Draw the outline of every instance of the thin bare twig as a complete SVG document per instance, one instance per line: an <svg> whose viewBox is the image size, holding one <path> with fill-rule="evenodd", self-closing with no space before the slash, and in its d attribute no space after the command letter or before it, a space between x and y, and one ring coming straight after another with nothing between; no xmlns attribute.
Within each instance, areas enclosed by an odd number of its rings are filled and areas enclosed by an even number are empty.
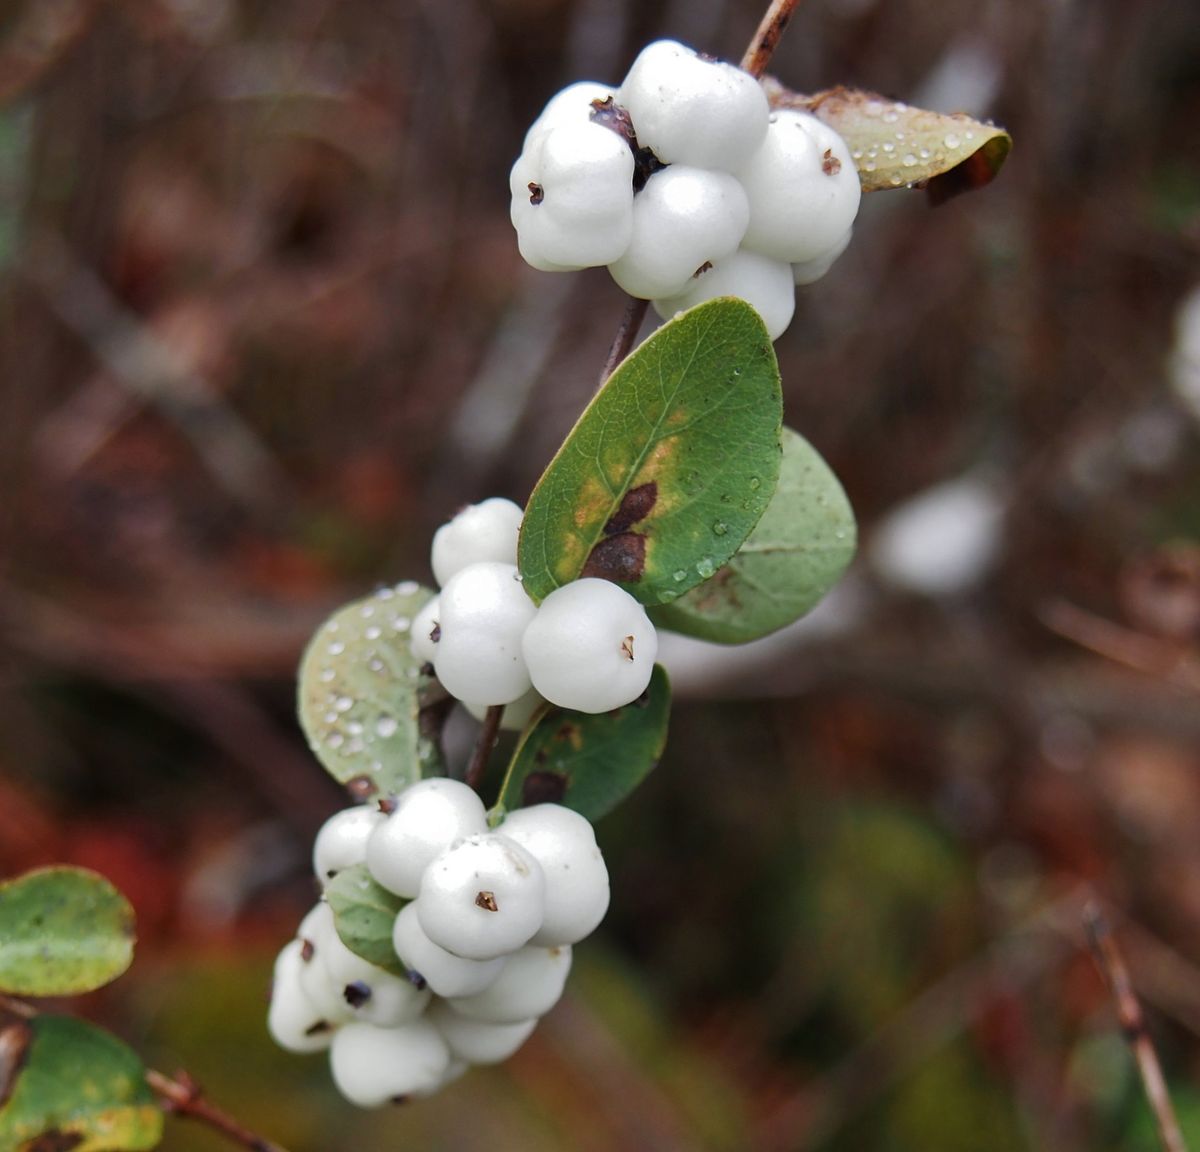
<svg viewBox="0 0 1200 1152"><path fill-rule="evenodd" d="M505 705L493 705L488 707L465 777L465 783L477 792L481 784L490 754L496 742L500 724Z"/></svg>
<svg viewBox="0 0 1200 1152"><path fill-rule="evenodd" d="M1140 1003L1133 988L1129 973L1106 918L1098 902L1092 900L1083 909L1083 921L1090 947L1114 998L1121 1029L1134 1055L1145 1092L1155 1118L1160 1140L1165 1152L1188 1152L1169 1096L1159 1060L1146 1026Z"/></svg>
<svg viewBox="0 0 1200 1152"><path fill-rule="evenodd" d="M158 1097L163 1110L201 1123L218 1132L229 1141L253 1152L288 1152L282 1146L252 1132L230 1115L209 1102L196 1082L186 1072L177 1072L175 1080L155 1070L147 1070L145 1080Z"/></svg>
<svg viewBox="0 0 1200 1152"><path fill-rule="evenodd" d="M769 62L798 3L798 0L772 0L772 1L741 61L741 68L756 77L761 77Z"/></svg>
<svg viewBox="0 0 1200 1152"><path fill-rule="evenodd" d="M626 309L605 361L598 383L602 385L631 350L647 311L649 301L630 296L627 300Z"/></svg>

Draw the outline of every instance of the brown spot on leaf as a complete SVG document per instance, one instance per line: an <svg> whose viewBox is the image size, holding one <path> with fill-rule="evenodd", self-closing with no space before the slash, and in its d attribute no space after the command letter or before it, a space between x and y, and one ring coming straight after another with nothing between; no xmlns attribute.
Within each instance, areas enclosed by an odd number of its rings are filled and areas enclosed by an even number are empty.
<svg viewBox="0 0 1200 1152"><path fill-rule="evenodd" d="M834 176L840 173L842 165L841 161L838 157L834 155L831 148L824 151L822 159L822 172L828 176Z"/></svg>
<svg viewBox="0 0 1200 1152"><path fill-rule="evenodd" d="M84 1134L77 1132L68 1132L57 1128L47 1130L31 1140L27 1141L20 1146L20 1152L68 1152L83 1143L86 1138Z"/></svg>
<svg viewBox="0 0 1200 1152"><path fill-rule="evenodd" d="M646 537L639 533L627 531L609 537L598 542L592 550L580 574L582 578L594 577L621 583L634 583L641 579L645 566Z"/></svg>
<svg viewBox="0 0 1200 1152"><path fill-rule="evenodd" d="M494 893L488 890L477 892L474 903L478 907L490 912L498 912L498 905Z"/></svg>
<svg viewBox="0 0 1200 1152"><path fill-rule="evenodd" d="M542 186L535 182L531 182L527 185L529 193L529 200L532 205L540 205L544 200L544 190Z"/></svg>
<svg viewBox="0 0 1200 1152"><path fill-rule="evenodd" d="M617 510L606 523L603 530L604 536L608 537L626 532L650 514L657 501L657 482L652 481L627 490Z"/></svg>
<svg viewBox="0 0 1200 1152"><path fill-rule="evenodd" d="M10 1013L3 1013L0 1017L0 1107L4 1106L12 1094L25 1063L29 1047L33 1038L33 1029L29 1021Z"/></svg>
<svg viewBox="0 0 1200 1152"><path fill-rule="evenodd" d="M568 786L569 778L563 773L543 771L530 773L522 783L522 806L526 807L545 803L561 803Z"/></svg>
<svg viewBox="0 0 1200 1152"><path fill-rule="evenodd" d="M378 793L378 786L375 781L365 774L361 774L352 778L346 782L345 787L353 799L359 802L367 801Z"/></svg>

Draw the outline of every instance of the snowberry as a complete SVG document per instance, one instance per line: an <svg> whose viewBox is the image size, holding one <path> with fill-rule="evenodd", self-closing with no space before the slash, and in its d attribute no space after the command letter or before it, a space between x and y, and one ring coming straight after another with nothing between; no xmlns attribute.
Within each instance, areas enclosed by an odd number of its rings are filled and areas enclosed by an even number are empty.
<svg viewBox="0 0 1200 1152"><path fill-rule="evenodd" d="M487 831L486 811L477 793L463 782L442 778L429 778L413 784L396 797L394 809L376 826L367 844L365 858L368 870L378 883L395 894L411 899L417 895L423 874L430 863L461 838Z"/></svg>
<svg viewBox="0 0 1200 1152"><path fill-rule="evenodd" d="M437 1001L430 1010L427 1018L441 1035L453 1056L472 1064L482 1065L499 1063L511 1056L525 1041L536 1027L537 1018L507 1024L495 1024L460 1016L446 1001Z"/></svg>
<svg viewBox="0 0 1200 1152"><path fill-rule="evenodd" d="M545 876L545 913L542 925L530 943L550 947L576 943L591 933L604 917L610 900L609 877L591 825L584 816L561 805L541 804L509 812L500 828L502 832L527 850L540 864Z"/></svg>
<svg viewBox="0 0 1200 1152"><path fill-rule="evenodd" d="M585 578L561 586L546 597L522 637L522 649L534 687L551 702L562 707L590 713L606 712L635 700L648 686L657 652L657 635L642 606L618 585L601 579Z"/></svg>
<svg viewBox="0 0 1200 1152"><path fill-rule="evenodd" d="M727 173L674 164L653 174L634 200L631 244L620 259L608 266L616 284L633 296L646 299L679 295L702 265L726 257L736 250L749 222L749 203L738 181Z"/></svg>
<svg viewBox="0 0 1200 1152"><path fill-rule="evenodd" d="M827 251L819 256L806 261L792 264L793 281L798 286L804 286L814 283L823 277L847 248L852 236L852 229L847 229L840 239Z"/></svg>
<svg viewBox="0 0 1200 1152"><path fill-rule="evenodd" d="M523 730L536 711L546 703L545 698L533 688L527 693L505 706L500 725L502 730L519 732ZM462 701L465 708L476 720L483 721L489 706L470 701Z"/></svg>
<svg viewBox="0 0 1200 1152"><path fill-rule="evenodd" d="M651 149L664 164L677 163L734 172L760 145L766 133L769 105L756 79L731 64L705 59L686 46L666 39L644 47L618 90L617 103L629 112L640 145Z"/></svg>
<svg viewBox="0 0 1200 1152"><path fill-rule="evenodd" d="M677 297L652 300L656 311L665 319L708 300L723 296L738 296L757 310L772 340L778 338L790 324L795 309L795 289L789 263L742 248L691 281L686 291Z"/></svg>
<svg viewBox="0 0 1200 1152"><path fill-rule="evenodd" d="M515 1024L527 1019L541 1017L557 1003L562 994L571 965L572 955L570 946L550 948L528 946L513 953L508 959L503 972L487 989L473 996L450 999L450 1007L459 1015L494 1024Z"/></svg>
<svg viewBox="0 0 1200 1152"><path fill-rule="evenodd" d="M393 931L393 946L398 956L414 975L421 978L433 992L442 997L472 996L481 992L497 979L507 963L506 955L484 960L474 960L461 957L449 952L429 939L420 925L416 903L410 903L403 908L396 918Z"/></svg>
<svg viewBox="0 0 1200 1152"><path fill-rule="evenodd" d="M518 233L518 244L522 257L535 268L554 271L608 264L619 258L629 244L632 227L634 157L626 141L612 130L591 121L554 127L536 136L514 165L510 174L511 220Z"/></svg>
<svg viewBox="0 0 1200 1152"><path fill-rule="evenodd" d="M532 685L521 650L521 637L537 610L520 583L515 565L484 561L464 567L449 580L440 593L439 621L440 629L434 660L435 672L445 688L455 697L490 704L506 704L525 694Z"/></svg>
<svg viewBox="0 0 1200 1152"><path fill-rule="evenodd" d="M854 162L843 139L815 116L785 108L774 113L763 146L736 172L749 199L750 217L742 247L793 264L817 259L832 249L855 220L861 197L861 187Z"/></svg>
<svg viewBox="0 0 1200 1152"><path fill-rule="evenodd" d="M559 92L550 100L526 133L523 148L527 149L542 135L554 128L587 123L591 121L594 104L616 96L616 89L598 82L580 81L570 85Z"/></svg>
<svg viewBox="0 0 1200 1152"><path fill-rule="evenodd" d="M324 967L332 986L339 991L354 1018L383 1027L390 1027L406 1023L420 1016L432 997L432 992L372 964L349 949L334 933L332 939L326 939L314 958L313 963Z"/></svg>
<svg viewBox="0 0 1200 1152"><path fill-rule="evenodd" d="M433 663L437 650L437 641L432 637L440 633L439 617L440 613L440 597L434 596L425 603L413 618L410 634L410 650L415 658L425 663Z"/></svg>
<svg viewBox="0 0 1200 1152"><path fill-rule="evenodd" d="M365 1023L353 1023L341 1028L333 1040L330 1063L334 1083L348 1101L362 1107L375 1107L413 1095L428 1095L440 1087L450 1066L449 1048L439 1032L428 1020L422 1018L396 1028L381 1028Z"/></svg>
<svg viewBox="0 0 1200 1152"><path fill-rule="evenodd" d="M307 996L300 984L300 971L303 964L302 953L304 946L300 940L292 940L282 949L276 961L267 1021L268 1031L277 1044L289 1051L303 1053L321 1050L329 1046L334 1030Z"/></svg>
<svg viewBox="0 0 1200 1152"><path fill-rule="evenodd" d="M527 943L540 928L544 917L544 877L540 865L525 849L503 834L489 833L465 838L433 862L424 872L416 904L421 927L433 942L457 955L471 959L484 960L509 953Z"/></svg>
<svg viewBox="0 0 1200 1152"><path fill-rule="evenodd" d="M431 566L438 585L443 586L456 573L468 565L482 561L495 561L516 565L518 534L524 511L512 501L496 497L464 508L434 533L431 551Z"/></svg>
<svg viewBox="0 0 1200 1152"><path fill-rule="evenodd" d="M313 846L313 865L316 876L323 883L344 869L363 863L365 858L367 840L375 828L383 819L383 815L377 808L359 805L338 812L328 819L318 832Z"/></svg>

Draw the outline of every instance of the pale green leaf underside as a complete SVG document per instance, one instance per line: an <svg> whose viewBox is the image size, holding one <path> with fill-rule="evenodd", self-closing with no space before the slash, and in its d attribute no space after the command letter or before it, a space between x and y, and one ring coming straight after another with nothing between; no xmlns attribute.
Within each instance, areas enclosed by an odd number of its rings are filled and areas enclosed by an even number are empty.
<svg viewBox="0 0 1200 1152"><path fill-rule="evenodd" d="M839 481L813 447L795 431L783 429L783 457L777 489L764 515L733 559L712 578L671 603L650 610L656 625L713 642L740 644L770 634L806 614L838 580L855 553L856 525L852 508Z"/></svg>
<svg viewBox="0 0 1200 1152"><path fill-rule="evenodd" d="M353 952L374 965L399 976L406 976L406 969L397 956L392 942L394 922L398 913L408 901L387 891L371 877L365 866L359 865L339 872L325 887L325 897L333 911L336 930L343 943Z"/></svg>

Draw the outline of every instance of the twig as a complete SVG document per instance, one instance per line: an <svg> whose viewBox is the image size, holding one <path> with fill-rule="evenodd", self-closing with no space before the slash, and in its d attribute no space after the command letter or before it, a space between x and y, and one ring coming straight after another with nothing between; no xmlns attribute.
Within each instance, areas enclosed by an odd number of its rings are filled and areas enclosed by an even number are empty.
<svg viewBox="0 0 1200 1152"><path fill-rule="evenodd" d="M623 316L600 375L599 383L602 385L631 350L647 311L649 301L629 296Z"/></svg>
<svg viewBox="0 0 1200 1152"><path fill-rule="evenodd" d="M798 0L773 0L770 5L741 61L741 68L756 77L761 77L769 62L797 5Z"/></svg>
<svg viewBox="0 0 1200 1152"><path fill-rule="evenodd" d="M1122 1031L1134 1055L1145 1092L1155 1118L1160 1140L1165 1152L1188 1152L1169 1096L1156 1050L1147 1030L1140 1003L1133 988L1129 973L1104 913L1097 902L1091 901L1084 907L1083 920L1090 947L1113 996Z"/></svg>
<svg viewBox="0 0 1200 1152"><path fill-rule="evenodd" d="M217 1131L229 1141L253 1152L288 1152L282 1146L256 1134L239 1123L235 1118L213 1105L205 1098L202 1090L185 1072L178 1072L174 1080L155 1070L147 1070L144 1079L159 1098L164 1111L195 1120Z"/></svg>
<svg viewBox="0 0 1200 1152"><path fill-rule="evenodd" d="M488 707L465 777L465 783L477 792L481 784L490 754L495 744L505 705L493 705Z"/></svg>

